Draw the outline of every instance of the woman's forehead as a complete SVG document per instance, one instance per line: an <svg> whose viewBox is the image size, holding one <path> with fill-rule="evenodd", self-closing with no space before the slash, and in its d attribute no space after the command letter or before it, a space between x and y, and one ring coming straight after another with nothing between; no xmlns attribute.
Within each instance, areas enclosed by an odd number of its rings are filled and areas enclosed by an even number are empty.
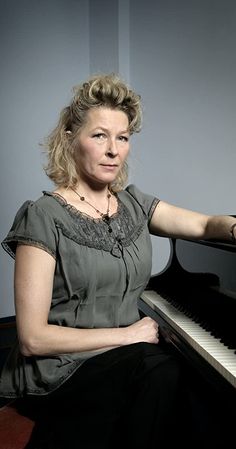
<svg viewBox="0 0 236 449"><path fill-rule="evenodd" d="M128 129L128 117L125 112L121 111L117 109L113 109L106 107L98 107L90 109L87 113L86 118L86 125L90 127L91 126L108 128L120 128L124 131Z"/></svg>

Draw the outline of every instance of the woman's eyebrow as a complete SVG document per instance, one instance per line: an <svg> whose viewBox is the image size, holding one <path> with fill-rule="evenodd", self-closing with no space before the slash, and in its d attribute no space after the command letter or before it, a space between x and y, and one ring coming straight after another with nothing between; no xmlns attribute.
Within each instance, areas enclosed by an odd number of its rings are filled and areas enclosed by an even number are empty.
<svg viewBox="0 0 236 449"><path fill-rule="evenodd" d="M93 132L97 130L101 130L104 131L109 132L111 131L107 128L103 126L99 126L99 125L97 126L91 130ZM129 133L129 129L124 129L126 130L122 130L118 131L118 134Z"/></svg>

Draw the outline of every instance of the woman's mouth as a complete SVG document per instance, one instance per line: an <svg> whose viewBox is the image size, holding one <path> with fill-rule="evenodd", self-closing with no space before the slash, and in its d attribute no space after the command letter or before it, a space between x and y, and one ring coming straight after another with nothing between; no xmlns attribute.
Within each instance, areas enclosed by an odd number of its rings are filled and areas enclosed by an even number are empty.
<svg viewBox="0 0 236 449"><path fill-rule="evenodd" d="M101 164L102 166L103 167L108 170L112 170L116 169L117 165L115 164Z"/></svg>

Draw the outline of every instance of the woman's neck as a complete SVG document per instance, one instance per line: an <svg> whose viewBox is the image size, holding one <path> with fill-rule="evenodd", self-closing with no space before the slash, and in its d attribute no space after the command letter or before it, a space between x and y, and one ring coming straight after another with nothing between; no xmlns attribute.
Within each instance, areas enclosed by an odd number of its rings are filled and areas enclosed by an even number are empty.
<svg viewBox="0 0 236 449"><path fill-rule="evenodd" d="M90 185L81 181L80 181L72 188L75 190L81 195L93 201L98 201L103 199L106 198L109 191L109 185Z"/></svg>

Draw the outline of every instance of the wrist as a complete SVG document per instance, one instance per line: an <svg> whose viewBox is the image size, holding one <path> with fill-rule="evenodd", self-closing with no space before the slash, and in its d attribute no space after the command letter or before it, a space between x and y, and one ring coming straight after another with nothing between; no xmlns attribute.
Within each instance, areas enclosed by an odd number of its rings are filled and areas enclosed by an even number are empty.
<svg viewBox="0 0 236 449"><path fill-rule="evenodd" d="M230 229L231 239L234 244L236 244L236 222L234 223L233 223Z"/></svg>
<svg viewBox="0 0 236 449"><path fill-rule="evenodd" d="M120 332L120 339L121 337L120 344L122 346L124 346L129 344L133 342L131 341L130 337L129 326L124 326L126 327L119 328Z"/></svg>

